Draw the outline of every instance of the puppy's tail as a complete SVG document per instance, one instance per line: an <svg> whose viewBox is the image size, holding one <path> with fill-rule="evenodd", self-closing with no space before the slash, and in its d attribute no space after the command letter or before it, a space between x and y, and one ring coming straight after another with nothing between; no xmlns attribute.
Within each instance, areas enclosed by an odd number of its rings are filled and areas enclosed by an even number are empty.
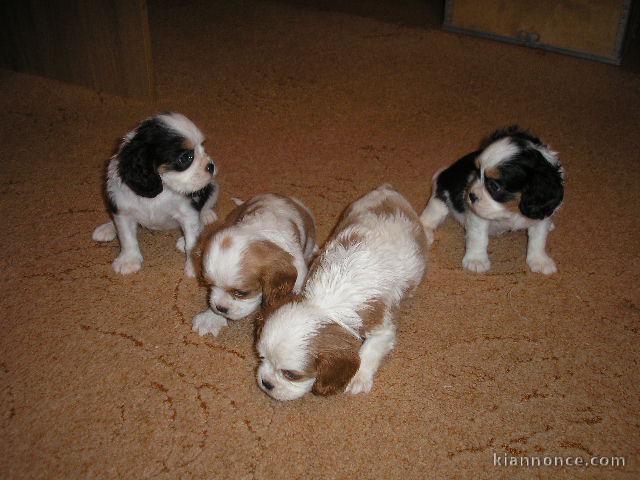
<svg viewBox="0 0 640 480"><path fill-rule="evenodd" d="M243 204L244 202L243 200L237 197L231 197L231 199L236 206L239 206Z"/></svg>

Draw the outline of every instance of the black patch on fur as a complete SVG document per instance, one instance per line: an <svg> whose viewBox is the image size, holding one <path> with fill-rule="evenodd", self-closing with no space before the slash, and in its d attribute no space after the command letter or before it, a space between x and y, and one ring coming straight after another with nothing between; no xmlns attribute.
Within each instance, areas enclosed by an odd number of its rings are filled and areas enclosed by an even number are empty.
<svg viewBox="0 0 640 480"><path fill-rule="evenodd" d="M466 198L468 185L470 184L470 179L478 174L475 161L481 150L471 153L461 158L439 174L436 183L436 197L446 203L448 197L455 210L463 214L467 209Z"/></svg>
<svg viewBox="0 0 640 480"><path fill-rule="evenodd" d="M201 211L206 202L210 197L215 190L216 186L210 183L200 190L196 192L189 194L191 200L191 204L197 211Z"/></svg>
<svg viewBox="0 0 640 480"><path fill-rule="evenodd" d="M149 198L153 198L162 192L163 188L161 179L157 169L162 165L167 165L174 170L176 160L186 151L183 147L184 139L181 135L170 129L156 117L146 120L139 125L132 139L121 147L119 154L119 173L124 183L132 189L138 195Z"/></svg>
<svg viewBox="0 0 640 480"><path fill-rule="evenodd" d="M513 143L523 149L527 148L529 142L530 143L539 147L545 146L540 139L532 135L531 133L517 125L512 125L510 126L496 130L481 142L480 150L483 150L496 141L506 137L510 137Z"/></svg>
<svg viewBox="0 0 640 480"><path fill-rule="evenodd" d="M530 149L521 153L512 163L524 169L526 173L526 178L521 189L522 194L519 208L522 214L529 218L540 220L552 215L564 198L564 187L559 165L552 165L537 149Z"/></svg>

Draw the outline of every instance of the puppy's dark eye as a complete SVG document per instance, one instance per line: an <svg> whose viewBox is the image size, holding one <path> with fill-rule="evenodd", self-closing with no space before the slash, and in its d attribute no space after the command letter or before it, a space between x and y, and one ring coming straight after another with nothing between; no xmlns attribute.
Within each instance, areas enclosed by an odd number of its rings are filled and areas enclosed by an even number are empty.
<svg viewBox="0 0 640 480"><path fill-rule="evenodd" d="M301 379L302 375L301 374L291 370L283 370L285 369L281 370L282 375L287 379L291 381L296 381Z"/></svg>
<svg viewBox="0 0 640 480"><path fill-rule="evenodd" d="M488 190L492 193L499 193L503 188L501 184L496 180L492 178L488 177L486 179L486 185Z"/></svg>
<svg viewBox="0 0 640 480"><path fill-rule="evenodd" d="M244 298L248 296L249 294L249 292L248 291L240 290L233 290L231 293L233 297L238 298Z"/></svg>
<svg viewBox="0 0 640 480"><path fill-rule="evenodd" d="M176 161L177 165L182 168L187 168L190 166L194 159L194 151L192 150L186 150L181 153Z"/></svg>

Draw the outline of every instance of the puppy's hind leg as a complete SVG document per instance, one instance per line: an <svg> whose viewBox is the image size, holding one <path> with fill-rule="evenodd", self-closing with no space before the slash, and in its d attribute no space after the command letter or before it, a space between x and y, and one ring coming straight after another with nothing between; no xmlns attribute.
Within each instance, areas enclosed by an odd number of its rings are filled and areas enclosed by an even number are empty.
<svg viewBox="0 0 640 480"><path fill-rule="evenodd" d="M420 220L423 226L427 239L429 245L432 245L434 241L434 232L445 219L447 217L449 210L446 204L440 199L435 196L432 196L429 201L426 207L420 216Z"/></svg>
<svg viewBox="0 0 640 480"><path fill-rule="evenodd" d="M420 220L423 226L427 239L428 245L431 246L434 241L434 232L445 219L449 212L449 210L445 202L437 196L438 188L438 179L440 174L444 169L444 168L437 171L432 178L432 193L428 203L424 210L420 216Z"/></svg>
<svg viewBox="0 0 640 480"><path fill-rule="evenodd" d="M117 235L115 226L113 222L110 221L95 228L92 234L92 240L100 242L106 242L111 241L115 239Z"/></svg>

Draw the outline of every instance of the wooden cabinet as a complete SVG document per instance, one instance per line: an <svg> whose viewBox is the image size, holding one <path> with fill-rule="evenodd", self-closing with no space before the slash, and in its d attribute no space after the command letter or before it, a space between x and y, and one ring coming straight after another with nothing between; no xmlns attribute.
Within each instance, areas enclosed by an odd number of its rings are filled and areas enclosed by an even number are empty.
<svg viewBox="0 0 640 480"><path fill-rule="evenodd" d="M631 0L446 0L444 28L452 31L472 34L509 42L561 52L582 57L616 64L620 63L625 30L628 22Z"/></svg>
<svg viewBox="0 0 640 480"><path fill-rule="evenodd" d="M153 97L154 89L151 50L146 0L1 0L0 5L0 65L6 68L49 77L129 97L148 98Z"/></svg>

